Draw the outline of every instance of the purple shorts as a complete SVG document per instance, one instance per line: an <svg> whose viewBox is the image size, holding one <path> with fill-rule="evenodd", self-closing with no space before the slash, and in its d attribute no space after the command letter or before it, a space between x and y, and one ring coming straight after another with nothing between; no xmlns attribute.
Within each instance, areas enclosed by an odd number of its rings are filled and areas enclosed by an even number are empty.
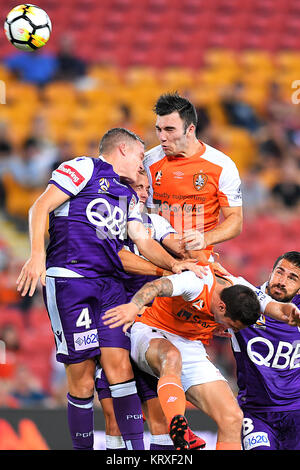
<svg viewBox="0 0 300 470"><path fill-rule="evenodd" d="M267 412L259 412L247 410L243 410L244 416L242 435L243 450L300 450L300 411L283 411L275 412L271 411Z"/></svg>
<svg viewBox="0 0 300 470"><path fill-rule="evenodd" d="M158 379L140 370L132 361L132 366L136 383L137 391L141 402L144 402L150 399L157 397L157 385ZM106 398L111 398L111 393L109 387L109 383L107 379L103 369L98 369L96 378L95 383L95 387L98 393L99 400Z"/></svg>
<svg viewBox="0 0 300 470"><path fill-rule="evenodd" d="M111 329L103 324L102 317L106 310L126 302L126 294L122 283L118 280L110 278L98 278L94 279L84 278L56 278L47 276L44 291L44 298L55 339L57 361L69 364L81 362L99 355L101 347L115 347L130 350L130 338L122 332L122 327Z"/></svg>

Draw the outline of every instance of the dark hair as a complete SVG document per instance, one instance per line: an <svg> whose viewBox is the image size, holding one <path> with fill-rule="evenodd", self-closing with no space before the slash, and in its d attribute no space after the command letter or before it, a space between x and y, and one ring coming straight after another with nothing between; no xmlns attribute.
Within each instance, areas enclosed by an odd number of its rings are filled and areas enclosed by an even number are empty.
<svg viewBox="0 0 300 470"><path fill-rule="evenodd" d="M291 251L287 252L277 258L273 266L273 270L275 269L279 262L283 259L287 260L288 261L297 267L300 268L300 252L296 251Z"/></svg>
<svg viewBox="0 0 300 470"><path fill-rule="evenodd" d="M100 142L99 146L99 150L100 154L110 152L118 145L123 141L128 139L141 142L144 146L143 140L137 135L133 132L127 129L123 128L112 128L104 134Z"/></svg>
<svg viewBox="0 0 300 470"><path fill-rule="evenodd" d="M184 124L184 130L186 131L187 127L191 124L197 125L197 113L195 108L193 104L187 99L182 97L176 92L172 94L168 93L164 94L159 97L154 107L154 111L156 115L161 116L167 115L177 111Z"/></svg>
<svg viewBox="0 0 300 470"><path fill-rule="evenodd" d="M220 295L221 300L225 303L226 307L226 311L225 315L234 321L239 321L243 324L248 326L254 324L258 319L260 315L261 311L260 303L256 294L252 289L248 287L243 285L237 284L223 289Z"/></svg>

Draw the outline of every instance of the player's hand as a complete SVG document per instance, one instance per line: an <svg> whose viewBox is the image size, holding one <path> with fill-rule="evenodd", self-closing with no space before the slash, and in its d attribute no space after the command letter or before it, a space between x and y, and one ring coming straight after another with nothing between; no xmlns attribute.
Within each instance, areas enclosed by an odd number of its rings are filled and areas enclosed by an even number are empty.
<svg viewBox="0 0 300 470"><path fill-rule="evenodd" d="M220 275L223 276L230 276L230 274L220 263L216 262L211 262L213 263L209 263L210 265L213 269L215 273Z"/></svg>
<svg viewBox="0 0 300 470"><path fill-rule="evenodd" d="M200 265L197 264L198 261L194 259L186 259L188 260L177 261L172 265L172 269L173 273L178 274L180 274L182 271L187 270L194 272L197 276L197 277L202 278L208 274L209 270L208 266L204 266Z"/></svg>
<svg viewBox="0 0 300 470"><path fill-rule="evenodd" d="M194 250L198 250L205 249L207 245L205 239L204 234L198 230L190 229L189 230L185 230L181 240L181 242L187 251Z"/></svg>
<svg viewBox="0 0 300 470"><path fill-rule="evenodd" d="M231 333L228 332L227 327L226 327L223 325L219 325L214 329L213 334L214 336L230 338L232 336Z"/></svg>
<svg viewBox="0 0 300 470"><path fill-rule="evenodd" d="M299 308L295 305L291 303L285 305L285 313L288 317L288 324L292 326L296 326L300 327L300 312Z"/></svg>
<svg viewBox="0 0 300 470"><path fill-rule="evenodd" d="M120 305L109 310L105 312L102 318L104 325L109 325L109 328L115 328L124 325L123 330L125 333L134 321L136 317L139 312L138 306L131 302L129 303Z"/></svg>
<svg viewBox="0 0 300 470"><path fill-rule="evenodd" d="M36 255L31 257L24 265L16 282L17 286L17 291L21 292L21 295L24 296L28 293L31 297L34 293L39 279L44 287L46 283L46 277L45 254L40 255Z"/></svg>

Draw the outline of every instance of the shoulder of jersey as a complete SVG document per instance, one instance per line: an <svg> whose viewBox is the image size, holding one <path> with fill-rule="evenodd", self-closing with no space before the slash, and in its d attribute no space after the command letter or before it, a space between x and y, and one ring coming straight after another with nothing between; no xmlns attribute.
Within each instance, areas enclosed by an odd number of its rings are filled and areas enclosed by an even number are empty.
<svg viewBox="0 0 300 470"><path fill-rule="evenodd" d="M97 159L90 157L84 156L80 156L67 161L61 162L64 164L74 164L74 166L93 166L97 160Z"/></svg>
<svg viewBox="0 0 300 470"><path fill-rule="evenodd" d="M227 155L221 151L205 143L205 152L199 157L211 162L212 163L222 167L228 166L235 165L232 159ZM146 168L157 162L165 157L165 154L160 144L159 146L154 147L146 152L144 158L143 163Z"/></svg>
<svg viewBox="0 0 300 470"><path fill-rule="evenodd" d="M143 162L144 166L145 167L149 167L149 166L165 157L165 154L160 144L159 146L154 147L146 152L145 155Z"/></svg>
<svg viewBox="0 0 300 470"><path fill-rule="evenodd" d="M223 167L230 166L235 164L231 158L227 155L221 151L207 144L205 144L206 148L205 152L199 157L209 161L214 164Z"/></svg>

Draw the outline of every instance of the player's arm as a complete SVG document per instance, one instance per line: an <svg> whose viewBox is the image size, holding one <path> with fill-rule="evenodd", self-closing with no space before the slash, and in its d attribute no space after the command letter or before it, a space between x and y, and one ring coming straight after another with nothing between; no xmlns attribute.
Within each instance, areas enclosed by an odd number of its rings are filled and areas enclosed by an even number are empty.
<svg viewBox="0 0 300 470"><path fill-rule="evenodd" d="M131 325L141 310L158 296L171 297L173 293L173 285L170 279L166 278L158 278L160 279L146 283L133 297L130 302L131 303L121 305L109 310L103 315L104 325L110 325L110 328L115 328L119 326L124 325L123 331L126 331Z"/></svg>
<svg viewBox="0 0 300 470"><path fill-rule="evenodd" d="M173 275L148 282L132 297L131 301L127 304L120 305L109 310L103 315L104 324L109 325L113 328L124 325L123 331L126 331L135 319L138 314L142 311L144 307L153 301L157 297L170 297L182 295L185 300L190 301L196 299L202 291L205 281L197 277L194 273L187 271L178 275Z"/></svg>
<svg viewBox="0 0 300 470"><path fill-rule="evenodd" d="M140 221L133 220L128 222L127 226L128 228L128 235L137 246L140 253L151 262L160 268L172 271L174 273L179 273L186 269L195 272L200 278L207 273L207 269L204 267L196 265L196 260L188 260L178 261L172 256L155 240L150 237L145 227Z"/></svg>
<svg viewBox="0 0 300 470"><path fill-rule="evenodd" d="M124 248L118 253L118 254L122 263L124 270L132 274L143 275L156 276L160 277L165 276L172 274L170 270L165 270L156 266L149 261L139 256Z"/></svg>
<svg viewBox="0 0 300 470"><path fill-rule="evenodd" d="M189 256L191 256L193 250L199 250L204 249L208 246L218 244L236 237L241 233L243 221L243 212L241 206L234 207L222 207L221 211L224 217L224 220L212 230L205 232L201 232L197 230L190 229L185 231L182 238L182 242L186 249Z"/></svg>
<svg viewBox="0 0 300 470"><path fill-rule="evenodd" d="M221 211L224 219L220 224L210 231L204 233L204 241L206 246L218 244L236 237L240 234L242 230L243 220L243 213L241 205L236 207L221 207Z"/></svg>
<svg viewBox="0 0 300 470"><path fill-rule="evenodd" d="M46 271L45 262L45 234L47 227L49 213L54 210L69 199L71 197L52 184L49 184L44 192L35 202L29 211L29 230L31 249L31 255L24 265L17 280L17 290L20 291L22 296L25 296L28 292L31 297L35 290L37 283L40 277L43 285L45 285L45 275Z"/></svg>
<svg viewBox="0 0 300 470"><path fill-rule="evenodd" d="M296 305L292 303L285 303L274 301L270 301L265 308L265 314L276 320L282 321L292 326L300 326L300 311Z"/></svg>
<svg viewBox="0 0 300 470"><path fill-rule="evenodd" d="M192 258L197 259L197 257L195 256L188 256L183 246L180 235L177 233L170 233L161 242L164 247L172 254L177 257L181 259L188 258Z"/></svg>

